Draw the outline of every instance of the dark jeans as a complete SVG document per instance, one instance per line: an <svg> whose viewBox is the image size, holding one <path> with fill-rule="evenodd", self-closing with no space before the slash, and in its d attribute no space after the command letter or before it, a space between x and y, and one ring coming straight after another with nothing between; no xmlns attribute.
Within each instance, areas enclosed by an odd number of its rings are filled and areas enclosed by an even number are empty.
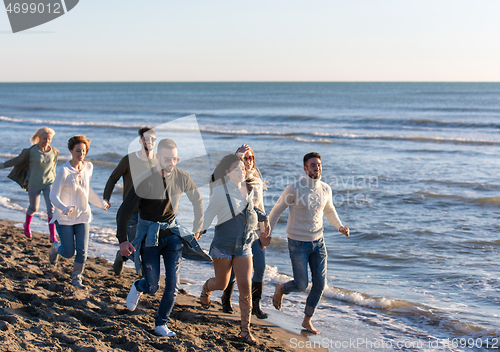
<svg viewBox="0 0 500 352"><path fill-rule="evenodd" d="M320 239L310 242L299 241L288 238L289 255L291 259L294 279L285 283L282 287L282 291L285 295L291 292L300 292L305 291L308 285L308 264L310 268L312 276L312 287L306 301L305 316L312 317L321 298L326 285L327 261L327 253L323 236Z"/></svg>
<svg viewBox="0 0 500 352"><path fill-rule="evenodd" d="M135 238L137 230L137 228L139 213L137 212L133 212L127 224L127 237L129 242L132 242ZM132 252L128 257L123 257L125 261L128 259L134 261L134 253L136 252Z"/></svg>
<svg viewBox="0 0 500 352"><path fill-rule="evenodd" d="M160 238L158 246L152 247L141 246L142 266L144 277L136 283L136 287L139 291L148 294L152 294L156 293L160 285L160 257L163 256L165 271L165 286L163 295L158 310L158 316L155 321L155 326L159 326L167 324L171 312L177 295L177 283L179 280L180 267L182 256L183 244L180 238L173 234L169 236Z"/></svg>
<svg viewBox="0 0 500 352"><path fill-rule="evenodd" d="M127 224L127 233L128 241L131 242L135 239L137 229L138 219L138 212L133 212L133 213L129 220Z"/></svg>

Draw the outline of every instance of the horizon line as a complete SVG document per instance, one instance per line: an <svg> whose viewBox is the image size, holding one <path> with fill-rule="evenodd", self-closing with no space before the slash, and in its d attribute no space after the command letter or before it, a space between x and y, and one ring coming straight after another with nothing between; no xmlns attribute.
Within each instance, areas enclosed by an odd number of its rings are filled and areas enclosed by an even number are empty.
<svg viewBox="0 0 500 352"><path fill-rule="evenodd" d="M23 84L27 83L31 84L58 83L500 83L500 81L428 81L414 81L410 80L406 81L395 80L381 81L371 81L355 80L349 81L345 80L333 81L313 81L315 80L307 81L278 81L280 80L272 81L247 81L243 80L239 81L192 81L188 80L184 81L106 81L101 81L0 81L0 84Z"/></svg>

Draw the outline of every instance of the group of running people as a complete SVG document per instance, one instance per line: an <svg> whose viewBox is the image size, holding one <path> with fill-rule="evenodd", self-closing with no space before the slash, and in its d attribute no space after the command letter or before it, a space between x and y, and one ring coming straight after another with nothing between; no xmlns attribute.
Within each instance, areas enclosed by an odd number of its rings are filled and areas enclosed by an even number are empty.
<svg viewBox="0 0 500 352"><path fill-rule="evenodd" d="M344 236L349 236L349 229L343 226L333 205L331 187L321 180L322 167L320 154L312 152L303 157L304 176L288 185L268 216L264 210L263 192L267 189L256 163L253 150L245 144L219 161L209 179L210 201L205 211L202 195L188 173L177 167L179 160L177 145L172 139L165 138L156 143L156 131L148 126L138 130L140 150L124 156L110 176L101 199L90 185L94 165L85 159L91 143L84 135L75 135L67 141L71 159L56 170L59 151L50 144L55 133L51 128L43 127L36 131L31 140L33 145L25 150L17 157L0 164L0 168L15 167L8 177L19 183L28 192L30 201L24 225L24 236L31 238L30 226L33 215L38 209L41 193L45 197L52 248L49 255L50 262L56 264L59 255L69 259L75 256L72 275L72 285L85 290L82 278L86 260L89 238L89 224L92 219L89 203L106 210L110 207L110 198L116 183L123 177L123 201L117 212L117 238L120 244L113 266L116 275L120 275L126 260L133 260L141 278L134 282L127 297L126 304L128 309L135 310L142 294L154 294L160 287L160 261L163 256L165 272L164 291L155 321L155 331L158 335L170 337L176 335L167 326L178 290L181 259L187 247L204 259L212 260L215 275L204 283L200 297L202 308L210 309L210 292L224 289L221 301L224 313L232 313L231 296L236 281L238 286L241 321L241 337L250 344L257 343L250 330L251 313L262 319L268 318L261 308L265 265L265 249L271 242L271 233L283 211L288 207L290 211L286 229L294 279L276 286L273 298L274 307L280 310L284 294L303 291L308 287L308 265L312 276L312 287L307 299L302 326L311 334L320 334L310 322L326 285L327 254L323 234L323 214ZM182 194L187 195L193 207L194 217L192 230L187 230L176 219ZM216 216L217 222L208 257L196 242L210 226Z"/></svg>

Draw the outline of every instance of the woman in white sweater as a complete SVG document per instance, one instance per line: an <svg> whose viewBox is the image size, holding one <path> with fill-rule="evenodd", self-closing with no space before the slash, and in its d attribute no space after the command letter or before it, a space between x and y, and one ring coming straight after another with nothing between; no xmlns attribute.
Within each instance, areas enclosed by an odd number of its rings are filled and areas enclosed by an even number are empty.
<svg viewBox="0 0 500 352"><path fill-rule="evenodd" d="M69 259L76 253L72 275L72 284L79 288L86 288L82 282L82 276L86 260L89 237L89 224L92 218L89 202L105 210L109 209L109 204L104 200L100 198L90 185L93 168L93 164L84 160L89 150L90 142L84 135L77 135L69 139L68 146L72 159L59 168L51 190L50 198L55 208L55 212L52 221L56 223L56 227L61 242L54 242L49 258L51 263L55 264L59 255Z"/></svg>

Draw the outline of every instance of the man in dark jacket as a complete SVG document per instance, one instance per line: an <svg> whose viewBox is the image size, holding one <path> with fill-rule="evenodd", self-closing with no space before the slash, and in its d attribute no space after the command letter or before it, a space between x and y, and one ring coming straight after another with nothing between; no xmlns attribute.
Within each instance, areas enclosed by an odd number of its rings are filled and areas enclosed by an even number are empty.
<svg viewBox="0 0 500 352"><path fill-rule="evenodd" d="M141 127L138 132L140 139L141 150L129 154L123 157L108 179L104 190L103 199L110 203L110 199L114 188L119 179L123 177L123 200L133 185L133 181L142 173L157 165L157 161L153 153L156 140L156 132L151 127ZM127 224L127 237L131 243L135 237L139 211L136 207ZM121 275L125 262L128 258L121 255L118 249L114 263L113 268L116 275Z"/></svg>
<svg viewBox="0 0 500 352"><path fill-rule="evenodd" d="M128 193L117 214L117 237L120 243L121 255L128 256L135 251L134 261L142 263L143 278L134 282L128 295L126 303L129 310L135 310L142 293L153 294L159 289L160 271L160 257L163 256L165 271L165 286L163 295L155 322L155 332L161 336L169 337L176 335L166 326L176 298L182 257L183 245L179 231L180 226L177 222L176 215L178 211L180 197L185 193L192 204L194 213L193 231L195 239L199 238L203 222L203 202L202 197L196 185L187 172L177 168L178 156L177 147L174 141L170 139L164 139L159 142L157 155L158 165L140 176ZM126 224L137 205L139 210L139 219L134 246L127 238Z"/></svg>

